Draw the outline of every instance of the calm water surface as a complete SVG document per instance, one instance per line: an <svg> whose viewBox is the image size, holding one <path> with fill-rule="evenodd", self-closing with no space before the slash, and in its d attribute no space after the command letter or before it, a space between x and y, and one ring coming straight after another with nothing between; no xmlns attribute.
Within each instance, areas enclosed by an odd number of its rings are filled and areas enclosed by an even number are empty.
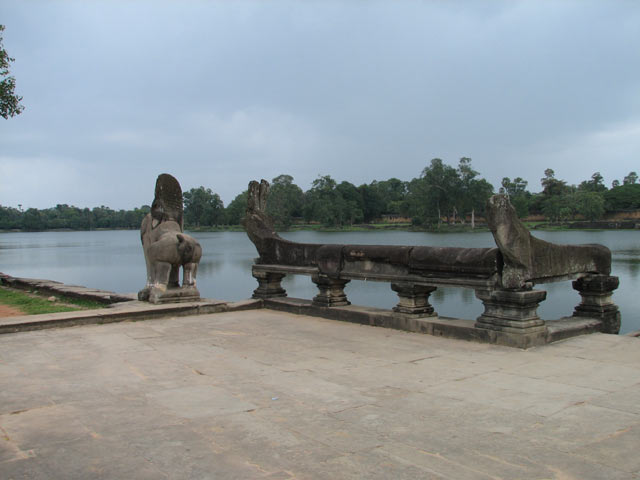
<svg viewBox="0 0 640 480"><path fill-rule="evenodd" d="M0 233L0 271L15 276L49 279L123 293L136 292L145 285L146 272L138 231L93 231L80 232ZM204 251L198 274L198 287L203 297L229 300L241 300L249 297L257 284L251 275L251 266L257 253L244 232L193 233L201 243ZM613 255L613 275L620 276L620 286L613 296L622 313L622 333L640 329L640 315L637 308L640 289L640 231L570 231L566 232L533 232L537 237L557 243L599 243L611 248ZM347 232L327 233L303 231L281 234L286 238L297 242L490 247L496 246L490 233L441 234L393 231L385 232ZM472 319L482 314L482 304L469 289L440 288L431 295L432 303L440 315ZM548 292L547 300L540 305L539 313L542 318L552 319L571 314L580 297L568 281L538 286ZM388 283L353 281L347 285L346 293L353 304L390 308L398 302ZM318 292L308 276L287 276L282 283L290 297L311 298Z"/></svg>

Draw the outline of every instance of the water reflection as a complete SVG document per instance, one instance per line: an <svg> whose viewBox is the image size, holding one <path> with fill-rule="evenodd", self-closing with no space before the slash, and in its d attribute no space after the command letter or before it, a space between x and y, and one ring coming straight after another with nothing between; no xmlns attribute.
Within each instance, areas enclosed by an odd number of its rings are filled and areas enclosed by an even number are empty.
<svg viewBox="0 0 640 480"><path fill-rule="evenodd" d="M618 271L624 270L632 277L637 280L640 273L640 247L636 248L620 249L612 251L612 258L613 268Z"/></svg>
<svg viewBox="0 0 640 480"><path fill-rule="evenodd" d="M66 232L8 233L0 234L0 271L17 276L44 278L121 292L137 292L146 282L146 271L138 231L100 231L96 232ZM222 232L200 233L192 233L203 246L203 257L199 266L198 287L204 297L238 301L247 298L258 285L251 275L251 267L257 254L255 248L243 232ZM636 292L640 291L640 231L562 232L534 232L534 236L557 243L601 243L609 247L613 254L612 274L620 277L620 287L613 295L622 313L624 332L640 329L640 316L637 312ZM284 237L297 242L488 247L496 246L489 232L469 234L439 234L420 232L340 232L334 233L305 231L284 233ZM472 289L439 287L430 297L435 310L442 316L474 319L482 313L483 307ZM546 291L548 300L542 303L539 309L540 317L550 319L571 315L580 298L571 286L571 281L535 286ZM351 303L391 309L397 302L397 297L388 283L352 281L345 288ZM311 298L318 292L308 276L287 276L283 281L284 287L292 297Z"/></svg>
<svg viewBox="0 0 640 480"><path fill-rule="evenodd" d="M626 258L624 259L614 259L612 263L613 263L613 268L617 271L623 270L628 272L629 276L637 279L640 272L640 260L632 258Z"/></svg>
<svg viewBox="0 0 640 480"><path fill-rule="evenodd" d="M223 263L221 260L203 259L199 262L198 270L198 274L205 276L211 276L218 270L222 267Z"/></svg>

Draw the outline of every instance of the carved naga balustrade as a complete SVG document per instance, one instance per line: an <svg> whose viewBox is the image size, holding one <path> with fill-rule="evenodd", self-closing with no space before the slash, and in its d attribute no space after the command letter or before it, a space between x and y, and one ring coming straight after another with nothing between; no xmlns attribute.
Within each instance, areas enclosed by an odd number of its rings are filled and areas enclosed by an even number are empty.
<svg viewBox="0 0 640 480"><path fill-rule="evenodd" d="M344 289L350 280L360 280L389 282L393 291L397 292L399 300L389 317L396 320L375 323L389 326L412 325L409 329L523 347L549 342L577 334L598 331L617 334L620 326L620 313L611 299L612 292L618 287L618 278L611 275L611 251L602 245L559 245L534 238L519 219L505 194L490 197L487 206L487 221L497 246L493 248L462 248L452 247L310 244L291 242L278 236L266 211L269 184L264 180L249 183L247 212L244 223L247 233L260 254L251 270L259 285L252 297L273 301L287 295L280 282L286 274L309 275L320 291L312 300L309 313L324 313L349 305ZM473 323L438 319L428 297L439 286L472 288L484 305L484 313ZM546 298L546 291L532 288L537 284L574 279L573 286L582 298L572 317L546 322L537 315L538 304ZM343 310L343 314L328 317L347 319L350 311Z"/></svg>

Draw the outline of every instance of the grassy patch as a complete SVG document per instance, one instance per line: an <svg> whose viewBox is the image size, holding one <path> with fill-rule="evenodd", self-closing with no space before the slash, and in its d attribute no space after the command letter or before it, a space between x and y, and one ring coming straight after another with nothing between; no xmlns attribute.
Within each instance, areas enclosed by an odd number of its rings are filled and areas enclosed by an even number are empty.
<svg viewBox="0 0 640 480"><path fill-rule="evenodd" d="M29 315L36 314L64 312L90 309L105 308L104 304L89 300L64 297L56 297L56 301L48 301L47 297L36 294L4 287L0 287L0 304L6 305L18 309L24 313Z"/></svg>

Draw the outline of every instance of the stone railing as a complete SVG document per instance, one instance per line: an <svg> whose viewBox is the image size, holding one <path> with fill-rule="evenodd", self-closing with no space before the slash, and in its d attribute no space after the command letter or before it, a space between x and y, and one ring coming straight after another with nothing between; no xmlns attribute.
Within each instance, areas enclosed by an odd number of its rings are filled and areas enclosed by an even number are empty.
<svg viewBox="0 0 640 480"><path fill-rule="evenodd" d="M497 245L493 248L461 248L449 247L307 244L287 241L276 234L265 211L269 183L250 183L245 227L260 255L251 270L259 285L252 297L273 301L287 295L280 282L287 274L308 275L318 288L318 293L309 304L311 313L327 314L328 309L343 309L350 304L344 291L346 284L353 280L388 282L398 296L398 302L390 316L396 319L380 322L386 326L407 325L407 319L420 319L420 331L438 331L460 337L470 338L523 347L544 343L573 335L595 331L617 333L620 327L620 313L610 297L618 285L618 277L610 276L611 254L606 247L599 245L557 245L534 238L518 219L506 196L498 195L488 200L487 219ZM446 320L439 320L428 297L440 286L474 289L484 306L484 312L473 322L446 324ZM546 299L546 291L532 288L538 283L573 280L573 288L579 292L581 300L572 317L546 323L537 314L538 304ZM336 316L357 315L355 308Z"/></svg>

